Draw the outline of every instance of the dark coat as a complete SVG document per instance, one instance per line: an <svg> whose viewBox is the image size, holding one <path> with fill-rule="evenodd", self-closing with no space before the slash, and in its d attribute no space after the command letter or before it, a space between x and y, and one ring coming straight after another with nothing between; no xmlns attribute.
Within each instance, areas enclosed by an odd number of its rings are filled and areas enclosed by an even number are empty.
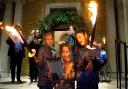
<svg viewBox="0 0 128 89"><path fill-rule="evenodd" d="M54 60L55 57L52 55L52 48L49 47L45 45L39 49L38 58L39 73L38 82L38 86L51 85L51 75L50 77L51 73L51 70L48 64L49 59L50 60Z"/></svg>
<svg viewBox="0 0 128 89"><path fill-rule="evenodd" d="M12 57L16 56L16 54L21 58L22 58L26 55L25 54L24 46L21 42L22 48L23 49L18 52L16 52L15 48L15 44L9 37L6 41L7 44L9 45L8 56Z"/></svg>
<svg viewBox="0 0 128 89"><path fill-rule="evenodd" d="M78 47L75 52L75 69L78 74L79 74L81 75L77 76L77 89L98 89L99 78L99 74L98 73L101 67L101 63L100 60L96 59L96 57L94 53L95 58L92 60L93 68L94 66L93 70L90 70L86 69L87 64L88 66L88 61L86 59L87 53L86 55L87 51L87 48L85 47Z"/></svg>

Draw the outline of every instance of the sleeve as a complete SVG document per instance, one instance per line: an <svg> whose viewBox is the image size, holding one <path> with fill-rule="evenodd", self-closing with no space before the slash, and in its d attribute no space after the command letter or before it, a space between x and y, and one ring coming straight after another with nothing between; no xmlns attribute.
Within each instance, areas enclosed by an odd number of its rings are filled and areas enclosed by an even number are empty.
<svg viewBox="0 0 128 89"><path fill-rule="evenodd" d="M96 59L95 59L92 61L94 68L93 70L96 72L100 71L100 70L102 66L102 64L100 60Z"/></svg>
<svg viewBox="0 0 128 89"><path fill-rule="evenodd" d="M34 36L29 36L27 42L27 44L30 44L33 40Z"/></svg>
<svg viewBox="0 0 128 89"><path fill-rule="evenodd" d="M37 57L36 62L39 66L40 67L41 67L43 62L44 56L44 52L43 48L40 48L38 54L38 59Z"/></svg>
<svg viewBox="0 0 128 89"><path fill-rule="evenodd" d="M9 37L6 41L7 44L11 46L14 44L12 40L11 40Z"/></svg>

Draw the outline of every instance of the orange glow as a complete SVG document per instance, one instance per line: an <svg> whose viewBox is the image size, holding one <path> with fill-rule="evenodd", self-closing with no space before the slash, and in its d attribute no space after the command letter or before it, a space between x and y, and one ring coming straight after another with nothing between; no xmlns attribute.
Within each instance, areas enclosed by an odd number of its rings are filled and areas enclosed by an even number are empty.
<svg viewBox="0 0 128 89"><path fill-rule="evenodd" d="M93 27L96 21L97 13L97 6L96 2L92 1L89 2L89 7L88 8L91 14L90 20L91 20Z"/></svg>
<svg viewBox="0 0 128 89"><path fill-rule="evenodd" d="M0 22L0 26L4 23Z"/></svg>
<svg viewBox="0 0 128 89"><path fill-rule="evenodd" d="M4 29L2 25L3 25L3 22L1 20L0 24L0 28L3 29Z"/></svg>

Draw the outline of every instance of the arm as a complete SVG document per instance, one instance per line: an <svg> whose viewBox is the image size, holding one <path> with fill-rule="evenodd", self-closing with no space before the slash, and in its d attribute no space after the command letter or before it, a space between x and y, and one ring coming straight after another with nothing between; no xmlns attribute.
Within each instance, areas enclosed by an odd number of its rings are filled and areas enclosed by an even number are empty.
<svg viewBox="0 0 128 89"><path fill-rule="evenodd" d="M40 67L42 64L42 62L44 57L44 53L43 48L40 48L38 54L38 56L35 60L35 61Z"/></svg>
<svg viewBox="0 0 128 89"><path fill-rule="evenodd" d="M14 44L14 43L9 37L6 41L7 44L11 46L15 45Z"/></svg>
<svg viewBox="0 0 128 89"><path fill-rule="evenodd" d="M92 63L94 67L94 69L93 70L97 72L101 69L102 65L103 64L99 61L101 60L95 59L92 61Z"/></svg>

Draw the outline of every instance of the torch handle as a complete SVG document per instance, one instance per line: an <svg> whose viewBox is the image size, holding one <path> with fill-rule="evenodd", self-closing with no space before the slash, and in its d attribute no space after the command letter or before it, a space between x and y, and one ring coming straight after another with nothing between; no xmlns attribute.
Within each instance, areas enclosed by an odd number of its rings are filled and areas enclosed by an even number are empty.
<svg viewBox="0 0 128 89"><path fill-rule="evenodd" d="M24 38L22 34L18 31L18 32L22 39L24 43L25 47L27 47L28 51L31 51L29 52L33 53L28 44L27 43L26 39Z"/></svg>
<svg viewBox="0 0 128 89"><path fill-rule="evenodd" d="M92 48L93 44L93 43L95 36L96 24L95 22L94 26L91 38L91 42L90 45Z"/></svg>

